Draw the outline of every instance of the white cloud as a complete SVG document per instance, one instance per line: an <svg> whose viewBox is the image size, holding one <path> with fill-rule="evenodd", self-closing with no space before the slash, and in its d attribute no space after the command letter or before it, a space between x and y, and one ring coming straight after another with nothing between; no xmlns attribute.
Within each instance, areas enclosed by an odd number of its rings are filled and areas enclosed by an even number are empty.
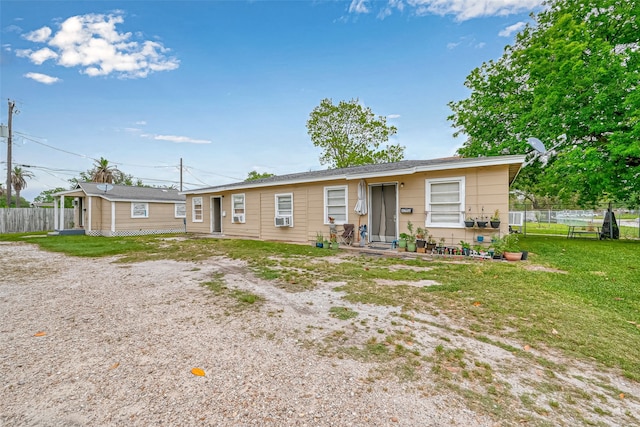
<svg viewBox="0 0 640 427"><path fill-rule="evenodd" d="M45 26L37 30L27 33L22 36L26 40L38 43L47 41L53 31L50 28Z"/></svg>
<svg viewBox="0 0 640 427"><path fill-rule="evenodd" d="M388 0L387 4L381 8L378 14L379 19L390 15L395 8L402 12L406 7L414 14L419 16L428 15L453 15L458 22L480 17L493 16L504 16L517 13L529 11L542 5L545 0ZM349 10L352 13L364 13L369 11L365 0L352 0Z"/></svg>
<svg viewBox="0 0 640 427"><path fill-rule="evenodd" d="M147 124L147 122L143 120L139 121L136 121L135 124L137 125L141 125L143 126Z"/></svg>
<svg viewBox="0 0 640 427"><path fill-rule="evenodd" d="M391 114L386 117L389 119L396 119L402 117L398 114Z"/></svg>
<svg viewBox="0 0 640 427"><path fill-rule="evenodd" d="M55 59L58 65L66 67L79 67L82 73L91 76L104 76L112 74L125 78L143 78L153 72L173 70L179 67L179 60L168 55L170 51L157 41L141 40L133 40L131 32L122 33L117 31L116 26L124 22L123 16L119 13L110 15L90 14L70 17L60 24L58 31L54 33L47 26L23 36L28 40L35 42L47 42L49 47L35 51L28 49L21 50L17 55L28 58L34 63L39 65L49 59Z"/></svg>
<svg viewBox="0 0 640 427"><path fill-rule="evenodd" d="M142 134L141 137L150 138L150 139L166 141L177 143L181 143L204 144L209 144L213 141L200 139L196 139L189 137L184 136L168 135L160 135L146 134Z"/></svg>
<svg viewBox="0 0 640 427"><path fill-rule="evenodd" d="M450 42L446 44L447 49L452 50L454 49L462 43L460 42Z"/></svg>
<svg viewBox="0 0 640 427"><path fill-rule="evenodd" d="M58 57L58 54L50 49L46 47L33 52L30 52L28 56L34 64L40 65L44 62L49 59L54 59Z"/></svg>
<svg viewBox="0 0 640 427"><path fill-rule="evenodd" d="M37 73L30 72L30 73L25 74L24 77L29 78L40 83L47 84L52 84L61 81L59 78L50 76L45 74Z"/></svg>
<svg viewBox="0 0 640 427"><path fill-rule="evenodd" d="M368 0L352 0L350 5L349 8L349 12L352 13L367 13L370 11L369 10L366 4Z"/></svg>
<svg viewBox="0 0 640 427"><path fill-rule="evenodd" d="M22 29L20 26L13 24L4 28L5 33L6 32L9 32L22 33Z"/></svg>
<svg viewBox="0 0 640 427"><path fill-rule="evenodd" d="M516 33L522 29L526 26L525 22L521 21L507 27L499 32L498 35L501 37L509 37L513 34Z"/></svg>

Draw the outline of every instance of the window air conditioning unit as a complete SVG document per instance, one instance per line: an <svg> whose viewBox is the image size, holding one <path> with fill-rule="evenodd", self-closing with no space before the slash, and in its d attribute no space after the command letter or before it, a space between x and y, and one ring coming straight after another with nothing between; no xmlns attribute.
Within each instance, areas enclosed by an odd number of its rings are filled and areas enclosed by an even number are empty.
<svg viewBox="0 0 640 427"><path fill-rule="evenodd" d="M278 227L291 227L291 217L287 216L277 216L279 217L275 217L275 226Z"/></svg>
<svg viewBox="0 0 640 427"><path fill-rule="evenodd" d="M234 215L233 218L233 223L242 223L244 219L245 218L241 215Z"/></svg>

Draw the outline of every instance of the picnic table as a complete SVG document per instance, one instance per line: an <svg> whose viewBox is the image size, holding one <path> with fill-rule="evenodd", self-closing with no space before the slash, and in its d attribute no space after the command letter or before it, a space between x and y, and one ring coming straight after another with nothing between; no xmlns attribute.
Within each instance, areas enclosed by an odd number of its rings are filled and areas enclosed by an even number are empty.
<svg viewBox="0 0 640 427"><path fill-rule="evenodd" d="M569 225L568 233L566 238L574 238L582 236L586 237L592 235L596 238L601 239L601 227L599 226Z"/></svg>

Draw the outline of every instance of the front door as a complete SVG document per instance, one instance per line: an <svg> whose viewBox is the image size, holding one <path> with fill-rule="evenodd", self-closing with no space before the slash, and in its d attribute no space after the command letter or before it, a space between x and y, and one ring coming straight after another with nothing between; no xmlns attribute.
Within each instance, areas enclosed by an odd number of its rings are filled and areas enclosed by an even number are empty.
<svg viewBox="0 0 640 427"><path fill-rule="evenodd" d="M221 197L211 197L211 227L212 233L222 233L222 208Z"/></svg>
<svg viewBox="0 0 640 427"><path fill-rule="evenodd" d="M370 185L370 198L371 202L370 213L370 238L372 242L391 242L397 238L396 232L397 206L397 184L383 184L375 185Z"/></svg>

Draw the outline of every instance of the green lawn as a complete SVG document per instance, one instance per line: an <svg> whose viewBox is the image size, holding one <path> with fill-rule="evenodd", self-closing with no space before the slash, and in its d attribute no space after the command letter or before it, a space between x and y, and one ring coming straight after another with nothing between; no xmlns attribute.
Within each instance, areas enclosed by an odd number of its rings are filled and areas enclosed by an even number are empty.
<svg viewBox="0 0 640 427"><path fill-rule="evenodd" d="M171 236L108 238L80 236L34 237L25 238L21 235L1 235L0 241L24 241L40 245L45 250L62 252L75 256L119 256L120 263L152 259L202 260L217 254L243 259L259 277L273 281L292 292L311 289L320 281L341 281L346 300L375 304L401 306L406 314L410 310L455 318L478 339L492 342L516 353L525 345L542 350L552 348L579 359L594 360L601 365L618 369L629 378L640 382L640 352L633 349L640 349L640 241L625 240L567 239L563 237L530 235L521 239L521 246L529 252L529 261L516 263L485 261L454 263L443 260L433 261L347 255L339 267L323 258L336 253L310 246L247 240L192 238L177 241ZM375 281L380 278L397 281L435 280L442 286L384 286ZM430 269L416 270L398 267L427 265ZM518 342L520 347L512 347L506 342Z"/></svg>

